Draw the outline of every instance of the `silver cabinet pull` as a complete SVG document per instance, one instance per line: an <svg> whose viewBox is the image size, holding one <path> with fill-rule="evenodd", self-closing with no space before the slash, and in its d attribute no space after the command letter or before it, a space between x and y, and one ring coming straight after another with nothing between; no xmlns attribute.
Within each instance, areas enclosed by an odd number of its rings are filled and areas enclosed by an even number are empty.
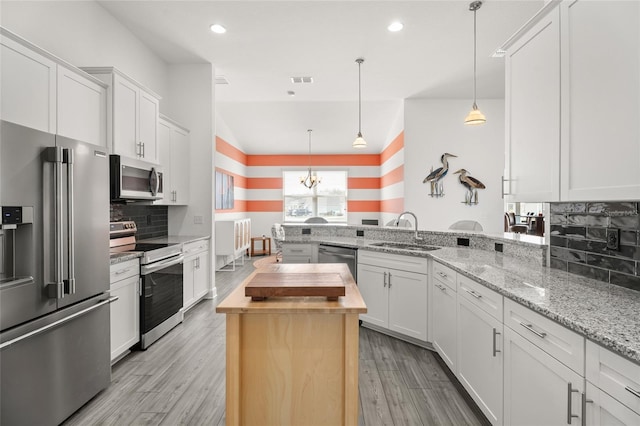
<svg viewBox="0 0 640 426"><path fill-rule="evenodd" d="M128 268L120 270L114 272L115 275L120 275L127 272L131 270L131 268Z"/></svg>
<svg viewBox="0 0 640 426"><path fill-rule="evenodd" d="M383 275L383 287L386 287L387 285L387 272L384 272Z"/></svg>
<svg viewBox="0 0 640 426"><path fill-rule="evenodd" d="M640 398L640 391L638 391L628 386L625 386L625 390L629 392L635 396L639 398Z"/></svg>
<svg viewBox="0 0 640 426"><path fill-rule="evenodd" d="M483 298L482 297L482 295L477 293L473 290L465 289L466 292L470 294L477 299Z"/></svg>
<svg viewBox="0 0 640 426"><path fill-rule="evenodd" d="M575 389L572 388L572 384L570 381L568 384L567 391L568 397L567 395L568 400L567 409L567 424L571 425L572 419L573 418L578 418L581 416L573 414L572 413L572 393L579 393L579 390Z"/></svg>
<svg viewBox="0 0 640 426"><path fill-rule="evenodd" d="M390 289L392 285L391 278L391 274L389 271L388 276L388 286Z"/></svg>
<svg viewBox="0 0 640 426"><path fill-rule="evenodd" d="M435 286L439 289L444 292L446 292L446 287L439 284L435 284Z"/></svg>
<svg viewBox="0 0 640 426"><path fill-rule="evenodd" d="M68 277L65 283L65 291L69 294L75 294L76 290L75 279L75 266L74 262L75 254L75 241L74 230L75 226L74 203L74 153L73 149L63 149L63 161L67 166L67 248L68 260L67 264L68 268Z"/></svg>
<svg viewBox="0 0 640 426"><path fill-rule="evenodd" d="M142 157L144 158L146 156L145 143L141 143L142 147Z"/></svg>
<svg viewBox="0 0 640 426"><path fill-rule="evenodd" d="M493 357L496 357L498 352L499 353L502 351L497 349L497 341L496 337L502 333L498 332L496 328L493 328Z"/></svg>
<svg viewBox="0 0 640 426"><path fill-rule="evenodd" d="M448 275L440 271L438 271L437 274L443 278L447 278L448 276Z"/></svg>
<svg viewBox="0 0 640 426"><path fill-rule="evenodd" d="M542 338L545 338L547 335L547 333L543 332L536 331L533 327L533 325L531 324L520 323L520 325L536 335Z"/></svg>
<svg viewBox="0 0 640 426"><path fill-rule="evenodd" d="M582 413L581 426L586 426L586 404L589 403L593 403L593 400L590 400L586 398L586 393L582 393Z"/></svg>

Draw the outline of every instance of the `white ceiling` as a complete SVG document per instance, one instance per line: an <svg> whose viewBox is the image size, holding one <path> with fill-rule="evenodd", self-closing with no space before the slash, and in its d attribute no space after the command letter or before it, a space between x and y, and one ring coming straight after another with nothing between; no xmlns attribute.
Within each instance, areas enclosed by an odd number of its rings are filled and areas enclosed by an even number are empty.
<svg viewBox="0 0 640 426"><path fill-rule="evenodd" d="M308 150L306 129L313 128L313 153L378 153L389 139L405 98L429 98L468 99L471 107L473 84L473 13L468 10L469 1L448 0L444 1L333 1L224 1L102 1L98 2L168 63L214 63L216 74L226 77L230 85L216 85L217 110L242 149L248 153L304 153ZM504 60L490 57L492 53L544 5L544 0L487 0L477 13L478 79L478 98L502 98L504 94ZM358 67L354 60L359 57L366 59L362 66L362 131L369 145L365 150L353 151L351 144L357 132ZM305 85L290 83L291 76L313 76L314 84ZM390 34L385 27L394 20L404 22L404 31ZM213 34L208 27L214 23L225 25L228 33L221 35ZM294 98L286 94L288 90L296 91Z"/></svg>

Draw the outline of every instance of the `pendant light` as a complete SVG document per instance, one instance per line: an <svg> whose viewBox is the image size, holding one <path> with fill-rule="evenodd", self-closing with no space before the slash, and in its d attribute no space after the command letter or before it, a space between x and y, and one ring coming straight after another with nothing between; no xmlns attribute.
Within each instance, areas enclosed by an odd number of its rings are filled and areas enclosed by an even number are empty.
<svg viewBox="0 0 640 426"><path fill-rule="evenodd" d="M306 187L310 189L316 186L321 182L321 178L316 175L312 175L311 164L311 135L312 129L308 129L309 141L309 164L308 171L307 175L300 177L300 183Z"/></svg>
<svg viewBox="0 0 640 426"><path fill-rule="evenodd" d="M476 63L477 61L476 56L476 13L478 9L482 6L482 1L475 1L469 4L469 10L474 12L474 73L473 77L474 87L474 100L473 105L471 110L465 119L465 125L475 125L484 124L486 121L484 114L478 109L476 101L476 72L477 68Z"/></svg>
<svg viewBox="0 0 640 426"><path fill-rule="evenodd" d="M359 112L358 125L358 131L357 138L353 141L352 147L357 149L366 148L367 144L362 135L361 130L361 75L360 71L361 65L365 59L359 58L355 61L358 65L358 108Z"/></svg>

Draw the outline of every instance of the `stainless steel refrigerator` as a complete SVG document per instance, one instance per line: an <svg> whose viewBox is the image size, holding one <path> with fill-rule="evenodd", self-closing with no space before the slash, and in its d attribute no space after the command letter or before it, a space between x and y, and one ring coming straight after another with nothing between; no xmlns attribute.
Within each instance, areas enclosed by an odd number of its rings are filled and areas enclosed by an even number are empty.
<svg viewBox="0 0 640 426"><path fill-rule="evenodd" d="M36 425L59 424L110 383L109 247L109 158L104 148L0 121L0 205L2 209L2 225L0 231L0 425Z"/></svg>

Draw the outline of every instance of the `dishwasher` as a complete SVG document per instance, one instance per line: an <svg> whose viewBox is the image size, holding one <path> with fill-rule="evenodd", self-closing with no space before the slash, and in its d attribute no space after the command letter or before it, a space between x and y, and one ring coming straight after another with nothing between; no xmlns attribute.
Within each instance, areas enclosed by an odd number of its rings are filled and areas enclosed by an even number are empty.
<svg viewBox="0 0 640 426"><path fill-rule="evenodd" d="M325 244L320 244L318 250L318 263L345 263L347 264L356 284L357 282L357 249L348 247L336 246Z"/></svg>

